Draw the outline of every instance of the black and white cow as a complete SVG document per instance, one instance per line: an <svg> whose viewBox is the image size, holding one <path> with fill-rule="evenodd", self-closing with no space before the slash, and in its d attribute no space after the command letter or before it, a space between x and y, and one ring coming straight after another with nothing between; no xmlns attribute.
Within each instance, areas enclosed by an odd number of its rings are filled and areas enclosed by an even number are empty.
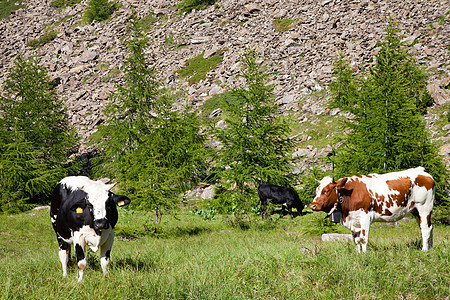
<svg viewBox="0 0 450 300"><path fill-rule="evenodd" d="M130 200L127 196L117 195L110 191L114 184L106 184L101 181L94 181L84 176L75 176L62 179L56 186L51 196L51 208L50 213L52 224L56 234L59 245L59 255L63 270L63 276L67 277L67 266L70 255L70 244L74 244L75 251L78 270L78 281L82 280L84 270L87 264L85 253L85 246L88 245L95 253L100 247L101 265L104 274L106 274L107 265L109 264L111 250L114 238L114 227L118 220L118 214L116 206L124 206L130 204Z"/></svg>
<svg viewBox="0 0 450 300"><path fill-rule="evenodd" d="M269 199L271 203L276 204L283 204L282 209L280 215L282 215L284 211L284 206L288 207L287 208L291 218L292 218L292 208L296 208L298 213L301 214L304 207L304 205L301 201L297 193L293 188L289 187L284 187L276 185L270 184L261 184L258 188L258 193L263 211L262 217L265 217L264 213L266 204Z"/></svg>

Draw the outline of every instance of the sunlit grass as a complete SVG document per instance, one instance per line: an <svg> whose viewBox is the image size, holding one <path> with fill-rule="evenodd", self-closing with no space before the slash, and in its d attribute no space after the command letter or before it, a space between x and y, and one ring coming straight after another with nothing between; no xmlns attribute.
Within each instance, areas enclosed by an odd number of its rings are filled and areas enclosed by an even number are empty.
<svg viewBox="0 0 450 300"><path fill-rule="evenodd" d="M112 261L106 278L102 274L98 254L88 250L88 265L82 283L77 283L75 266L71 265L68 270L68 278L63 278L59 260L57 243L50 222L48 209L33 215L29 213L0 217L0 293L3 298L57 299L61 298L122 299L303 299L356 299L445 299L449 294L450 255L449 247L450 227L434 226L435 247L427 252L420 251L420 231L415 221L402 221L397 225L375 223L371 230L368 253L357 254L354 245L348 242L322 242L319 236L304 233L307 225L315 218L323 218L322 214L310 213L293 219L273 217L275 225L272 230L259 230L257 224L261 221L259 216L252 217L253 226L246 231L231 227L223 216L217 216L214 220L206 221L186 210L180 211L176 217L164 216L162 225L165 235L158 237L146 235L127 241L115 240L111 255ZM121 210L118 226L141 226L147 217L147 213L139 212L132 213ZM336 231L349 232L338 224Z"/></svg>

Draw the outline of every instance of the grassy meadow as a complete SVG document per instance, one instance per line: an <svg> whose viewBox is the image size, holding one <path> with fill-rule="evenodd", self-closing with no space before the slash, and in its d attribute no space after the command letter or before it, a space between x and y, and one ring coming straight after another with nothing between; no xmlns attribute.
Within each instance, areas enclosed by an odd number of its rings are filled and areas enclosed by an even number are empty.
<svg viewBox="0 0 450 300"><path fill-rule="evenodd" d="M415 221L401 221L399 226L379 223L373 224L367 253L358 254L350 242L322 242L319 234L314 234L314 224L322 214L310 213L293 219L272 217L272 221L263 223L258 216L253 216L251 228L244 231L231 225L232 216L217 216L212 220L205 220L186 209L182 210L175 216L163 216L162 237L144 236L133 239L116 239L111 254L112 261L107 276L103 276L100 265L99 254L88 251L88 265L82 283L77 283L75 264L68 267L68 278L63 278L59 260L57 242L51 226L48 210L32 211L16 215L0 215L0 299L283 299L450 299L450 227L436 225L434 231L434 248L426 253L421 251L420 231ZM133 212L121 210L117 230L123 233L135 228L139 231L148 216L143 212ZM339 232L349 233L339 224L335 229Z"/></svg>

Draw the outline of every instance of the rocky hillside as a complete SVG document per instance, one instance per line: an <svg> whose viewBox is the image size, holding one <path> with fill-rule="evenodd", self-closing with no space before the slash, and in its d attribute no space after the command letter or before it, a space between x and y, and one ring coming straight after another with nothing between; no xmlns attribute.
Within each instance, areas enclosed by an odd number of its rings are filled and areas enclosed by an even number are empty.
<svg viewBox="0 0 450 300"><path fill-rule="evenodd" d="M108 96L121 81L125 49L123 42L127 19L133 9L139 17L150 20L147 33L152 45L148 54L164 84L176 90L186 91L188 101L200 110L207 99L239 84L240 80L236 76L240 69L239 56L247 45L252 45L271 63L277 100L284 110L293 112L300 123L319 124L317 117L340 114L327 108L327 86L331 78L333 59L342 51L356 69L372 64L378 50L376 42L381 40L390 15L398 21L408 42L412 43L419 62L431 73L429 88L435 102L426 117L434 139L439 141L441 152L450 164L450 126L445 115L450 109L450 2L446 0L405 1L401 0L362 0L354 1L332 0L302 0L298 1L278 0L219 0L216 5L182 15L173 8L177 1L153 0L117 0L121 5L109 21L86 25L81 22L87 1L62 9L52 8L49 0L23 0L24 8L18 9L7 18L0 20L0 88L17 54L39 56L57 86L57 92L66 101L71 120L84 138L88 137L102 120L101 112L108 100ZM190 86L176 71L184 67L187 60L203 53L205 58L209 57L224 49L222 63L207 74L206 79ZM327 140L333 133L332 125L329 133L318 137L308 136L308 128L302 127L304 138L296 154L313 158L327 152ZM39 38L52 30L56 32L56 38L35 49L26 44ZM282 30L276 26L282 19L292 23ZM80 151L84 151L87 145L81 145Z"/></svg>

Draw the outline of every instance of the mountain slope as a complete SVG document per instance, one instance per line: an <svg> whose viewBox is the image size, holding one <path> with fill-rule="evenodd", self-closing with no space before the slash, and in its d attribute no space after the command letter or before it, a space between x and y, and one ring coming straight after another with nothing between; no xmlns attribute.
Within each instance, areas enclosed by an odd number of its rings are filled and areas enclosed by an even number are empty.
<svg viewBox="0 0 450 300"><path fill-rule="evenodd" d="M200 111L207 98L241 84L241 79L236 76L240 69L239 56L247 46L254 46L270 64L276 98L285 111L293 111L299 122L298 133L304 135L299 154L311 158L325 154L327 141L333 134L333 126L322 126L329 131L310 135L307 130L317 131L315 125L331 118L327 106L327 85L331 78L333 60L342 51L356 69L366 67L372 63L378 51L377 42L381 40L389 17L394 17L402 29L407 41L411 42L419 62L431 73L429 88L436 103L425 118L433 136L442 146L441 152L449 164L450 125L443 114L449 111L450 57L450 29L449 2L440 0L420 1L367 1L310 0L292 1L257 0L253 1L223 0L205 9L183 14L175 10L173 1L117 1L122 5L110 20L86 25L81 22L87 1L62 9L52 8L49 1L27 0L22 3L25 7L16 11L7 18L0 20L0 87L17 54L39 56L57 85L57 92L66 101L72 122L86 139L104 118L101 114L110 94L121 81L122 69L125 52L123 41L128 17L133 9L140 18L148 20L148 36L151 42L151 48L148 54L163 83L169 87L187 93L187 101ZM206 59L219 51L223 51L223 61L200 82L190 85L187 78L180 78L177 71L185 66L186 61L203 53ZM56 38L37 48L29 47L27 43L52 31L56 32ZM80 150L85 151L86 145L82 144ZM340 112L330 111L334 115Z"/></svg>

